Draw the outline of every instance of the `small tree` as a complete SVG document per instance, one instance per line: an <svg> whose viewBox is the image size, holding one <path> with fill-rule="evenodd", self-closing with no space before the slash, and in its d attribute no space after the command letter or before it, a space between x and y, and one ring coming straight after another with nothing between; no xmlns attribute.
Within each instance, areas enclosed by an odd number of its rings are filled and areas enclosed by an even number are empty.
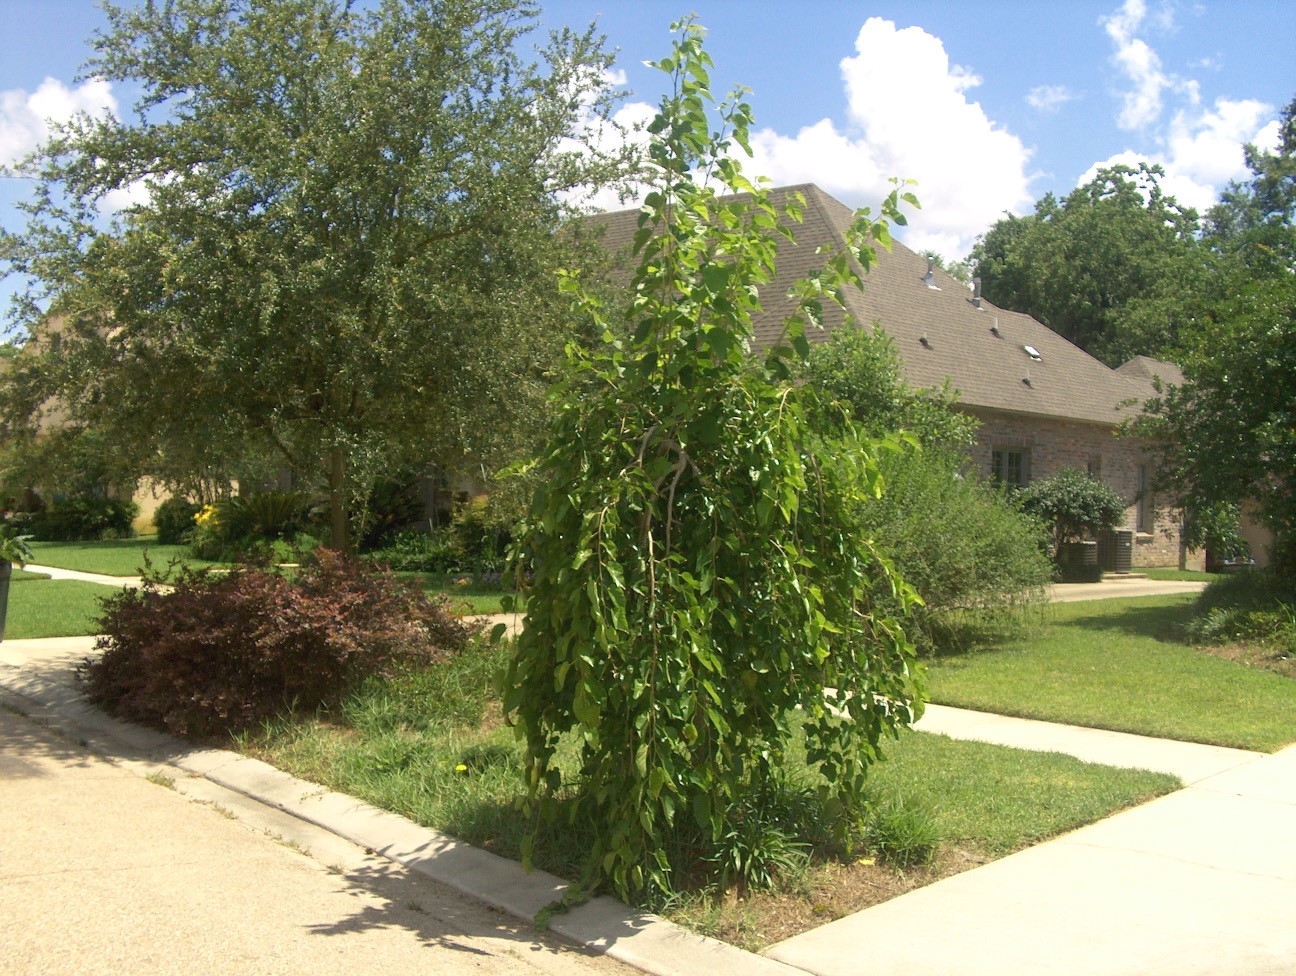
<svg viewBox="0 0 1296 976"><path fill-rule="evenodd" d="M1064 544L1083 540L1105 529L1112 529L1122 521L1127 506L1110 486L1077 469L1065 469L1051 477L1032 482L1015 495L1019 508L1051 526L1055 560L1061 554Z"/></svg>
<svg viewBox="0 0 1296 976"><path fill-rule="evenodd" d="M977 420L952 409L958 397L948 384L938 389L914 389L904 381L902 364L894 342L878 322L872 329L847 327L835 330L828 341L814 345L804 368L804 375L825 401L815 418L816 425L830 433L846 421L856 422L869 436L881 436L903 430L917 438L921 446L966 447L976 443Z"/></svg>
<svg viewBox="0 0 1296 976"><path fill-rule="evenodd" d="M719 105L720 134L713 134L702 30L686 23L671 55L655 65L674 79L650 130L659 184L646 198L636 242L640 261L628 310L632 338L623 343L607 328L607 350L572 353L571 377L554 390L556 417L530 520L519 545L535 578L527 603L527 624L505 678L505 707L525 738L529 808L542 818L562 815L597 829L585 864L584 891L609 881L624 898L668 892L684 851L708 858L740 824L750 829L759 798L779 776L780 758L796 723L804 730L808 760L822 772L825 818L848 830L860 818L867 766L879 756L880 741L920 713L917 667L902 626L875 605L875 595L914 597L859 532L858 509L880 486L873 451L848 424L840 444L817 446L808 418L814 391L795 382L787 360L808 355L807 326L818 320L820 304L859 279L850 252L824 256L824 270L796 286L797 309L786 322L786 341L757 362L747 354L760 286L773 280L777 238L791 236L765 190L743 177L730 149L747 147L751 110L735 94ZM864 211L850 234L853 257L866 268L874 256L866 241L889 242L887 224ZM584 311L607 323L610 316L571 279L567 281ZM563 739L575 743L576 765L560 769L555 753ZM770 868L743 857L739 874L751 879ZM898 221L899 193L891 194L882 214ZM723 199L706 180L744 196Z"/></svg>

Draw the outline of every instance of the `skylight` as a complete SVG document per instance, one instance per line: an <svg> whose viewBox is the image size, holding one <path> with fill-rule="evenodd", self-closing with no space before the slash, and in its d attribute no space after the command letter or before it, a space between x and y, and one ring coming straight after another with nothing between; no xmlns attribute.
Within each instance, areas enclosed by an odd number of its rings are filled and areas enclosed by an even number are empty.
<svg viewBox="0 0 1296 976"><path fill-rule="evenodd" d="M1023 349L1030 358L1035 361L1042 361L1042 357L1036 348L1030 345L1024 345Z"/></svg>

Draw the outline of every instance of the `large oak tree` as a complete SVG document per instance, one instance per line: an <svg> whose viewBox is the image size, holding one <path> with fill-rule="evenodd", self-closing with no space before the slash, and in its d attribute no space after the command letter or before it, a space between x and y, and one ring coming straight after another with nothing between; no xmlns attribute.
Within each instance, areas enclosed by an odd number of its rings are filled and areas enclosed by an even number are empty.
<svg viewBox="0 0 1296 976"><path fill-rule="evenodd" d="M1008 216L994 225L978 243L972 255L985 297L999 306L1030 314L1105 363L1116 366L1136 355L1161 355L1174 346L1195 315L1192 299L1203 281L1206 256L1197 238L1198 222L1195 212L1183 209L1160 189L1161 169L1142 165L1136 169L1121 165L1104 170L1061 200L1049 193L1036 204L1034 213L1023 217Z"/></svg>
<svg viewBox="0 0 1296 976"><path fill-rule="evenodd" d="M562 262L558 196L566 188L599 183L622 172L624 160L597 154L583 141L584 121L609 109L608 56L593 33L558 32L531 62L521 55L538 11L528 0L382 0L366 10L340 0L150 0L136 7L107 5L108 28L95 38L86 72L140 93L127 118L81 118L62 128L23 167L36 182L26 231L3 239L6 263L35 282L17 319L36 334L51 308L62 316L37 356L24 357L25 410L54 395L72 422L116 434L146 473L223 464L241 453L273 451L305 482L327 487L334 545L349 545L348 511L375 478L422 459L482 463L518 433L544 384L542 373L564 343L552 270ZM139 202L106 218L105 200L125 190Z"/></svg>

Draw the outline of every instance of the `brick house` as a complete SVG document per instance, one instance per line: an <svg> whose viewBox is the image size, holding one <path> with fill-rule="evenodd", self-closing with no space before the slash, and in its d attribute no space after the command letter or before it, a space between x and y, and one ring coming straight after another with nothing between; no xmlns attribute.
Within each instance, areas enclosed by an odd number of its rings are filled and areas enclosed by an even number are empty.
<svg viewBox="0 0 1296 976"><path fill-rule="evenodd" d="M969 463L989 478L1023 484L1070 467L1085 470L1110 485L1127 503L1124 528L1135 531L1134 566L1167 566L1181 563L1179 514L1157 506L1148 489L1151 463L1138 439L1117 436L1117 427L1154 394L1153 377L1181 383L1178 367L1141 356L1113 370L1030 316L997 308L923 257L896 242L892 251L878 250L878 261L865 277L865 290L846 293L845 308L825 307L825 328L809 337L822 342L849 317L859 325L877 324L893 339L911 387L940 387L947 379L958 394L958 407L980 421L977 444L969 450ZM764 289L765 314L754 323L758 346L776 341L792 300L785 298L791 283L818 264L817 247L840 247L852 221L852 210L810 183L772 191L777 205L799 192L805 199L802 223L793 225L797 243L780 242L777 279ZM637 225L637 209L590 217L591 222L604 227L604 245L615 252L628 248ZM1201 554L1183 554L1187 565L1201 567Z"/></svg>

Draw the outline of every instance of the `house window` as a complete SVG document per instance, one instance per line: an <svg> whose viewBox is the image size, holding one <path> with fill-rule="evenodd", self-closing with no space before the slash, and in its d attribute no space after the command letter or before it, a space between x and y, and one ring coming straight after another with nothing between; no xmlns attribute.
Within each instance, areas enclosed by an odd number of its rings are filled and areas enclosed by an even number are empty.
<svg viewBox="0 0 1296 976"><path fill-rule="evenodd" d="M1100 455L1094 455L1087 461L1087 473L1089 477L1095 480L1101 480L1102 464L1102 459Z"/></svg>
<svg viewBox="0 0 1296 976"><path fill-rule="evenodd" d="M991 461L991 473L993 481L997 484L1004 484L1016 486L1024 486L1030 481L1030 452L1022 449L993 449Z"/></svg>
<svg viewBox="0 0 1296 976"><path fill-rule="evenodd" d="M1150 533L1154 532L1153 509L1148 465L1139 465L1138 474L1138 486L1136 528L1138 533Z"/></svg>

